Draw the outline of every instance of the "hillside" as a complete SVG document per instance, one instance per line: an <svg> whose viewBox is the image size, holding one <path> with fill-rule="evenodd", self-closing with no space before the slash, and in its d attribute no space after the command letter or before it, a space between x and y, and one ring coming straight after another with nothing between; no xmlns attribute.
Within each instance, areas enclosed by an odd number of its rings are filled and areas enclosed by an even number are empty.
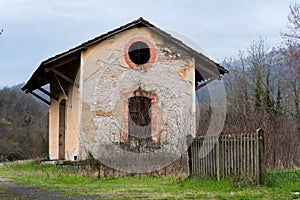
<svg viewBox="0 0 300 200"><path fill-rule="evenodd" d="M43 103L24 93L20 89L23 85L21 84L15 86L2 88L0 92L0 161L5 160L28 159L26 158L42 157L47 156L48 148L48 140L47 136L48 124L48 107Z"/></svg>

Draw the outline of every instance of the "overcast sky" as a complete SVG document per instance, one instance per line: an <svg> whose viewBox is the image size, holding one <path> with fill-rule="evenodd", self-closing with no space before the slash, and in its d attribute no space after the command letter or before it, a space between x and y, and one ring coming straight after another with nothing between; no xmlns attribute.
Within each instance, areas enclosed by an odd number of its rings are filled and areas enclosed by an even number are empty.
<svg viewBox="0 0 300 200"><path fill-rule="evenodd" d="M294 4L297 0L195 0L191 1L161 0L144 1L140 0L111 0L107 1L93 0L0 0L0 29L4 30L0 38L0 87L14 85L28 80L31 75L43 60L65 51L104 33L141 17L149 21L161 29L175 31L189 38L198 44L211 59L220 62L226 57L236 56L239 50L246 50L252 40L256 40L261 36L267 39L267 44L271 47L280 44L280 32L287 31L287 19L290 4Z"/></svg>

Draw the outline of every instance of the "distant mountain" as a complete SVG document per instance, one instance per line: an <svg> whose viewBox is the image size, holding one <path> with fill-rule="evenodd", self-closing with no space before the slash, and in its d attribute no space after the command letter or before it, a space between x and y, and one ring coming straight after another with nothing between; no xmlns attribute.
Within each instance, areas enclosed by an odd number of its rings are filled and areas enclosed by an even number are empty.
<svg viewBox="0 0 300 200"><path fill-rule="evenodd" d="M11 87L11 89L18 91L24 92L21 90L22 88L25 84L24 82L22 83L20 83ZM50 101L50 100L49 96L45 94L39 90L35 90L34 92L43 98L49 101ZM43 87L45 90L49 91L50 89L49 85L47 85ZM41 101L35 97L31 95L33 98L39 101Z"/></svg>
<svg viewBox="0 0 300 200"><path fill-rule="evenodd" d="M22 90L20 89L26 84L23 82L21 83L20 83L16 85L12 86L12 89L18 90Z"/></svg>

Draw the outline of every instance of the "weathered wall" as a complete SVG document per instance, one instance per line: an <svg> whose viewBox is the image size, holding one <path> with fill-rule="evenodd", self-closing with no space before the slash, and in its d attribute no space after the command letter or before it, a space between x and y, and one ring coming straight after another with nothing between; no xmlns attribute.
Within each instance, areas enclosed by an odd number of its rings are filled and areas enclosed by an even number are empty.
<svg viewBox="0 0 300 200"><path fill-rule="evenodd" d="M164 165L168 165L186 150L185 140L187 134L195 134L195 71L195 63L194 58L175 45L165 40L148 29L136 28L121 33L112 38L108 39L97 45L90 47L81 54L80 67L75 81L81 85L79 89L72 86L67 86L68 95L67 99L61 91L51 88L51 93L57 93L60 100L66 99L66 147L65 159L74 161L74 156L78 156L78 159L86 159L89 153L94 157L115 168L119 167L110 162L113 158L119 166L120 158L124 154L119 145L128 137L128 98L140 88L152 101L151 138L160 145L159 153ZM129 66L124 57L124 50L129 41L135 39L144 39L152 43L155 56L151 65L135 69ZM50 130L49 146L51 159L58 159L59 102L51 99L50 116ZM132 166L132 162L136 162L137 154L130 154L127 158L128 165ZM140 163L149 162L139 158ZM148 171L153 168L146 168L141 170ZM156 155L148 154L156 159ZM159 161L156 165L162 165Z"/></svg>
<svg viewBox="0 0 300 200"><path fill-rule="evenodd" d="M71 85L67 85L65 89L67 95L66 97L60 89L59 91L59 86L54 87L50 87L51 93L55 94L59 97L59 101L52 99L50 100L51 104L50 106L49 123L49 158L54 160L59 158L59 106L60 102L64 99L66 100L66 110L65 121L66 125L65 134L65 160L73 160L77 157L78 160L79 148L79 130L78 126L79 122L79 108L80 96L79 89ZM74 82L80 82L80 71L78 71ZM52 83L53 85L58 83Z"/></svg>
<svg viewBox="0 0 300 200"><path fill-rule="evenodd" d="M79 136L80 138L79 131L79 110L80 96L79 91L76 87L70 86L68 92L69 90L68 98L66 104L66 114L67 112L66 121L67 125L66 126L66 144L65 148L66 154L66 160L73 160L78 159L79 149ZM78 76L76 78L75 82L79 82L80 75L79 77L80 72L78 72Z"/></svg>
<svg viewBox="0 0 300 200"><path fill-rule="evenodd" d="M51 160L56 159L58 159L58 140L59 130L58 126L59 119L58 121L59 113L58 115L59 107L59 102L51 98L50 99L50 103L51 103L50 107L49 116L49 157Z"/></svg>
<svg viewBox="0 0 300 200"><path fill-rule="evenodd" d="M147 91L153 93L157 98L155 105L156 112L155 131L152 135L153 139L159 139L162 146L169 151L177 155L182 153L185 149L185 136L188 134L195 134L195 86L194 77L195 63L193 58L183 51L174 45L164 40L159 36L148 29L136 28L131 30L123 32L114 37L107 40L98 45L91 47L82 53L81 68L81 96L82 102L80 110L80 133L82 137L80 139L80 159L86 158L88 152L92 154L95 158L104 159L107 157L113 157L113 152L107 148L116 149L108 144L118 144L126 138L126 116L128 116L126 109L126 100L131 93L141 87L143 91ZM133 69L129 67L124 58L124 49L127 43L131 39L140 37L149 40L154 46L156 53L155 61L148 69Z"/></svg>

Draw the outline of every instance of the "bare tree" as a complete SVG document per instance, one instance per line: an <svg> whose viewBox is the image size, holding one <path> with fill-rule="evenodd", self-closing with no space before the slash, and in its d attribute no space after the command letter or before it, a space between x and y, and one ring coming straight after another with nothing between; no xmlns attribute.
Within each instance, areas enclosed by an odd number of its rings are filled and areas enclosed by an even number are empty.
<svg viewBox="0 0 300 200"><path fill-rule="evenodd" d="M281 67L287 69L285 75L285 79L286 83L289 87L289 93L287 94L291 97L293 104L294 102L293 114L297 121L297 130L300 135L300 104L299 106L300 98L300 3L295 3L294 5L290 5L290 12L288 16L288 32L282 33L283 41L283 47L277 48L277 53L281 56L282 60Z"/></svg>
<svg viewBox="0 0 300 200"><path fill-rule="evenodd" d="M293 87L294 83L291 79L286 79L289 73L293 73L289 68L281 69L282 57L278 53L270 52L267 47L264 39L260 38L258 40L251 43L247 53L240 52L237 58L227 59L223 64L231 73L225 77L225 81L228 92L228 107L226 123L224 129L225 133L249 132L262 127L266 133L266 153L267 165L269 168L282 167L291 167L297 165L297 154L295 150L299 147L299 142L296 138L295 133L291 128L295 122L292 112L289 110L292 106L295 112Z"/></svg>
<svg viewBox="0 0 300 200"><path fill-rule="evenodd" d="M284 38L293 39L299 40L300 38L300 3L295 3L294 5L290 5L289 8L290 8L290 12L288 16L288 32L284 33L282 33L282 35Z"/></svg>

